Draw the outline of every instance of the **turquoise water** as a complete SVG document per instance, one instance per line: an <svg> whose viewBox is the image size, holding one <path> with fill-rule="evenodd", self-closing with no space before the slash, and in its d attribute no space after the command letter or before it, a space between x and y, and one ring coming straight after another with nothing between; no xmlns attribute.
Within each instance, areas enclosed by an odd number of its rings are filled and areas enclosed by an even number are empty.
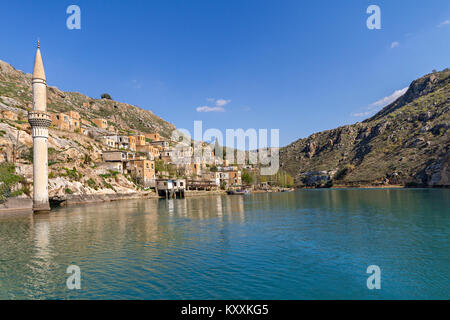
<svg viewBox="0 0 450 320"><path fill-rule="evenodd" d="M72 298L101 299L413 299L450 299L449 239L450 225L450 190L409 189L327 190L305 190L289 193L257 194L245 196L213 196L172 200L135 200L57 209L49 215L4 216L0 218L0 299L65 299ZM81 270L81 290L69 290L66 286L66 267L77 264ZM381 269L381 290L369 290L366 285L368 265L378 265Z"/></svg>

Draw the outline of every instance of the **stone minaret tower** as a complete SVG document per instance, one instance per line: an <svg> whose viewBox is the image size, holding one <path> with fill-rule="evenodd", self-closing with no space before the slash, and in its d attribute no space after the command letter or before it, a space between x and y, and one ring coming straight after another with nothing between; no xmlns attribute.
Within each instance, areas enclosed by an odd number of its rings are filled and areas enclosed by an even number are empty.
<svg viewBox="0 0 450 320"><path fill-rule="evenodd" d="M46 79L40 49L39 40L38 42L32 79L33 101L33 110L28 113L28 119L32 129L33 145L33 212L46 212L50 211L48 192L48 128L51 123L50 115L46 112L47 108L47 90Z"/></svg>

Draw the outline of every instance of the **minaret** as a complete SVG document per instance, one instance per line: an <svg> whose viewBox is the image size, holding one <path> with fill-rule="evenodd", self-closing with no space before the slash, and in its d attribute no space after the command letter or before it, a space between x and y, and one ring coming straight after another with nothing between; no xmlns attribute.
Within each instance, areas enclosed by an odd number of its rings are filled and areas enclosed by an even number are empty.
<svg viewBox="0 0 450 320"><path fill-rule="evenodd" d="M37 50L35 58L34 69L32 79L33 101L33 110L28 113L28 119L32 129L33 145L33 211L37 213L40 212L50 212L48 193L48 128L51 123L50 115L46 112L47 108L47 88L45 74L40 49L40 45L38 40Z"/></svg>

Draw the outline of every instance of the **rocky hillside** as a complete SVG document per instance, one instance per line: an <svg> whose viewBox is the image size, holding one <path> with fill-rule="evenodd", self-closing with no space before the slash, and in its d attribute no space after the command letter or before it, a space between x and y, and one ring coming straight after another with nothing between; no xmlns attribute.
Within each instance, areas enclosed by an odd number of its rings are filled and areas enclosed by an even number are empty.
<svg viewBox="0 0 450 320"><path fill-rule="evenodd" d="M135 131L138 130L142 132L158 132L163 136L170 137L175 126L165 121L151 112L128 104L106 99L95 99L76 92L64 92L55 87L48 86L48 112L65 112L71 110L79 112L81 117L88 120L101 117L106 119L121 132ZM0 109L10 109L17 112L17 108L26 111L30 110L32 103L31 74L27 74L15 69L7 63L0 60Z"/></svg>
<svg viewBox="0 0 450 320"><path fill-rule="evenodd" d="M114 173L98 165L101 161L102 146L95 140L81 134L51 129L49 131L48 149L49 165L49 197L54 198L65 198L78 195L130 194L142 189L133 182L131 177ZM33 171L32 164L33 155L32 150L32 139L30 127L25 121L13 121L0 119L0 175L3 179L1 186L5 187L4 182L8 180L17 180L20 184L12 184L12 195L27 197L31 196L32 192ZM15 168L6 176L4 165L13 164ZM9 196L0 190L0 205L4 196Z"/></svg>
<svg viewBox="0 0 450 320"><path fill-rule="evenodd" d="M424 186L450 186L449 150L450 138L448 131L450 124L450 68L439 72L434 72L412 82L406 93L372 117L362 122L313 134L307 138L298 140L280 150L280 166L294 176L297 186L311 186L316 187L343 186L388 185Z"/></svg>
<svg viewBox="0 0 450 320"><path fill-rule="evenodd" d="M105 147L91 137L78 133L59 130L52 125L49 129L48 151L49 161L49 194L51 199L64 199L77 196L121 195L147 192L140 185L136 184L130 176L110 171L101 166L102 159L101 154ZM8 110L19 116L17 120L12 119L0 118L0 206L5 197L17 196L27 198L31 197L33 176L32 167L32 142L31 129L27 120L27 111L31 109L32 103L31 75L15 69L7 63L0 61L0 111ZM114 126L116 131L123 133L136 132L159 132L162 136L170 137L175 126L161 119L149 111L128 104L105 99L94 99L79 93L64 92L54 87L49 86L47 93L48 99L48 111L56 113L72 110L79 112L82 119L88 121L88 127L94 132L102 133L107 132L96 127L92 119L101 117L107 119L110 125Z"/></svg>

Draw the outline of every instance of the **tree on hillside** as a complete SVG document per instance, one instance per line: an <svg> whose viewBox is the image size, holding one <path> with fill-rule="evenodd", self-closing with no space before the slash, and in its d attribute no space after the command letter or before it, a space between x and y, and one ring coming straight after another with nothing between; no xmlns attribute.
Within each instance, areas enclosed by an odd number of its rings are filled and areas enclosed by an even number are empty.
<svg viewBox="0 0 450 320"><path fill-rule="evenodd" d="M8 137L9 142L10 140L11 146L11 157L8 161L14 164L15 164L18 158L25 149L28 147L22 144L21 144L19 139L20 135L20 130L16 130L16 136L10 135Z"/></svg>
<svg viewBox="0 0 450 320"><path fill-rule="evenodd" d="M249 185L253 182L253 178L251 174L246 170L245 169L242 171L242 175L241 178L244 183L248 185Z"/></svg>
<svg viewBox="0 0 450 320"><path fill-rule="evenodd" d="M102 99L107 99L112 100L112 98L108 93L105 93L101 94L101 96Z"/></svg>

